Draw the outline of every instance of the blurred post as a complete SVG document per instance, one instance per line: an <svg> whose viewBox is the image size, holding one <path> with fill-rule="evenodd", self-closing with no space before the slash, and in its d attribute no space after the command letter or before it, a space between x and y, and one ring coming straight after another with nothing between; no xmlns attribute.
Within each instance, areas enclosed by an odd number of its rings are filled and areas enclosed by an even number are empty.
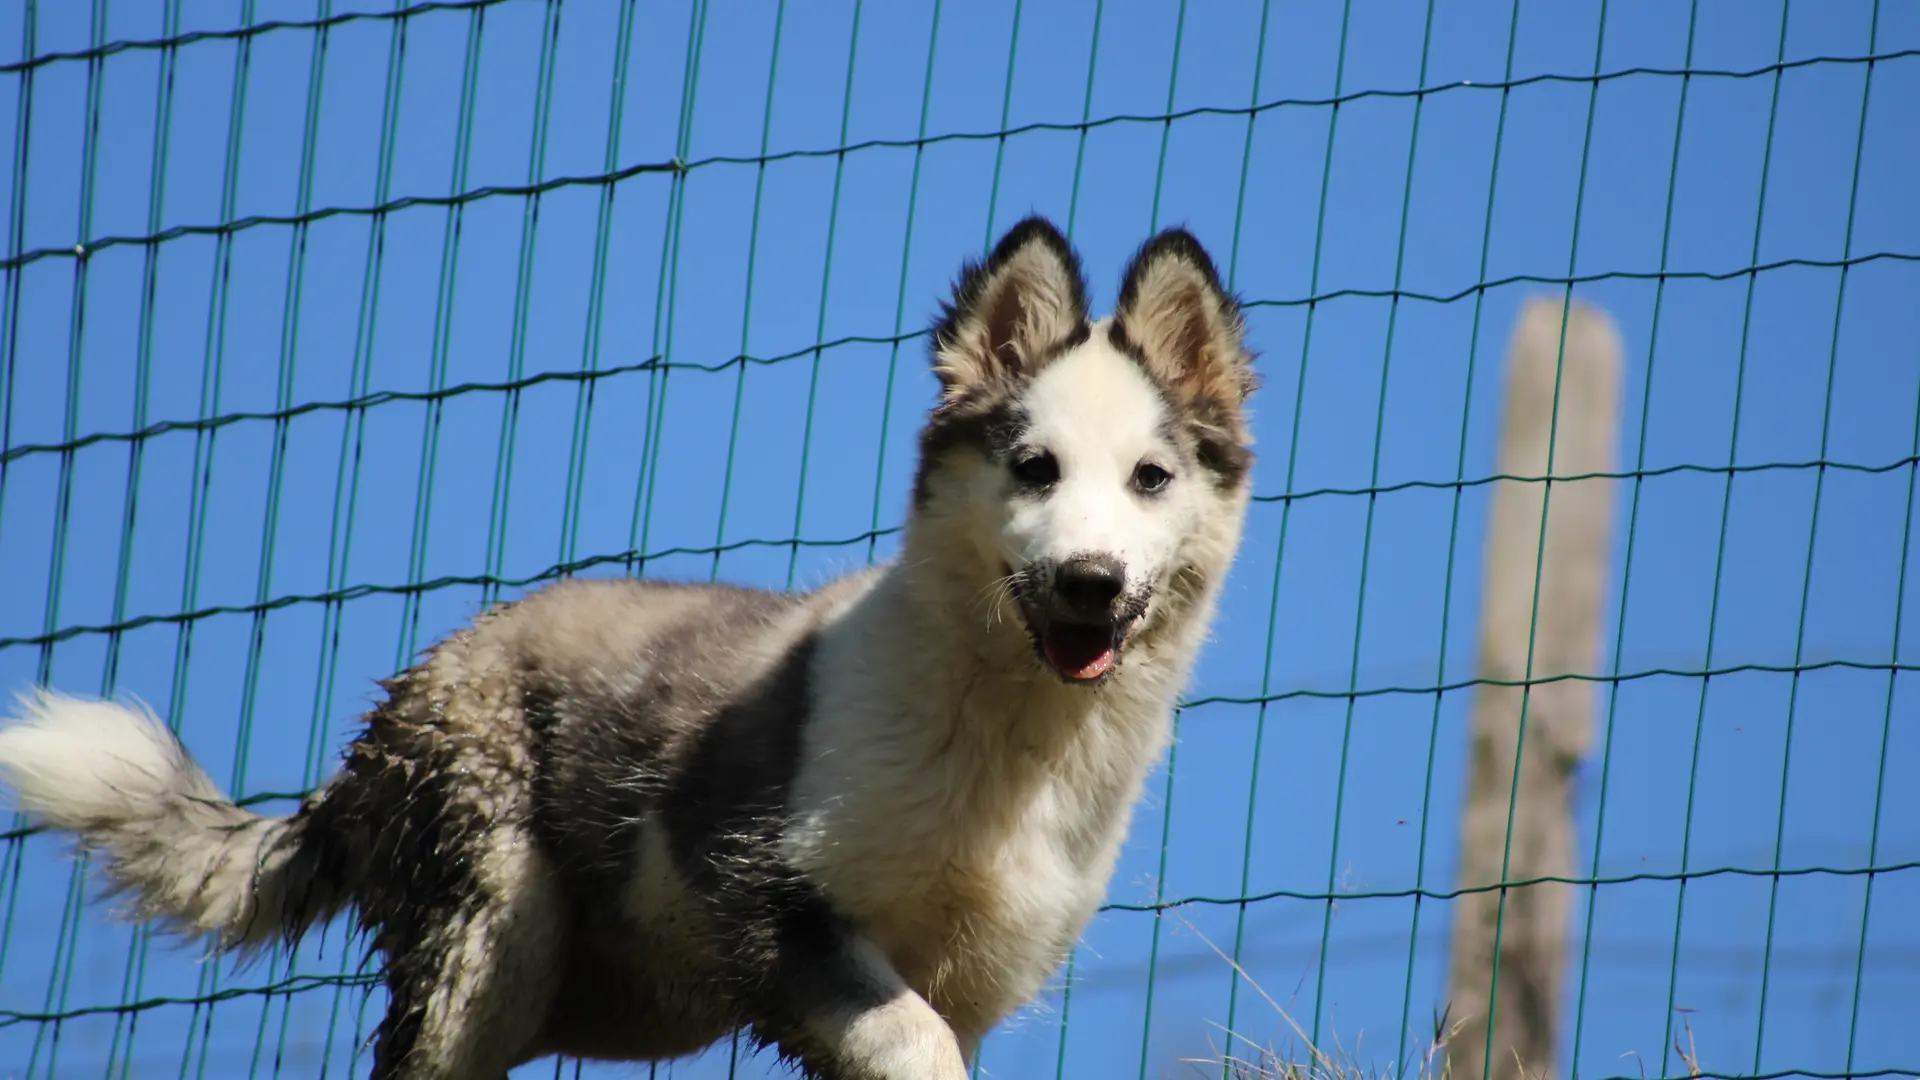
<svg viewBox="0 0 1920 1080"><path fill-rule="evenodd" d="M1612 479L1553 482L1499 481L1493 491L1485 555L1479 676L1487 680L1531 685L1480 685L1475 695L1459 885L1474 890L1455 899L1448 1009L1458 1028L1447 1043L1447 1061L1453 1080L1509 1080L1547 1076L1553 1068L1572 888L1560 883L1489 889L1502 881L1571 876L1576 845L1571 804L1573 770L1590 743L1595 684L1583 679L1539 682L1560 675L1596 671L1613 498ZM1575 302L1563 330L1561 302L1539 298L1524 305L1509 350L1498 473L1521 477L1581 475L1612 470L1616 440L1620 345L1612 321L1600 310Z"/></svg>

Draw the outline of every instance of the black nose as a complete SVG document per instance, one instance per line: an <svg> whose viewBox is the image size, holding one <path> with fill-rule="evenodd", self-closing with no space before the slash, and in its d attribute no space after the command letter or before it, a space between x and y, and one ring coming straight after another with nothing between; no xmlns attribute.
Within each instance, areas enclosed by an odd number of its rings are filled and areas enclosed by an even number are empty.
<svg viewBox="0 0 1920 1080"><path fill-rule="evenodd" d="M1107 556L1076 557L1063 563L1056 569L1054 589L1057 598L1068 612L1085 617L1095 618L1107 615L1111 605L1123 590L1125 583L1125 570L1117 560Z"/></svg>

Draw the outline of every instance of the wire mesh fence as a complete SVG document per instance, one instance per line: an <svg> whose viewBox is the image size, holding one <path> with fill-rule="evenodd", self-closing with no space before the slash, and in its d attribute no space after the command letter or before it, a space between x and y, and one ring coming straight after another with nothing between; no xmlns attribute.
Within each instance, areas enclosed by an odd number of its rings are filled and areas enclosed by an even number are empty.
<svg viewBox="0 0 1920 1080"><path fill-rule="evenodd" d="M142 696L232 791L268 808L321 782L379 678L486 603L567 574L631 574L805 587L894 551L925 405L925 326L958 263L1031 208L1053 216L1087 256L1097 307L1112 302L1123 257L1156 226L1189 224L1245 299L1260 369L1255 507L1219 621L1100 916L1046 995L986 1043L982 1076L1220 1075L1222 1056L1331 1047L1373 1072L1413 1072L1441 1025L1472 697L1485 515L1495 472L1501 350L1519 305L1533 295L1586 298L1614 314L1626 351L1616 487L1601 666L1577 675L1599 704L1594 751L1577 766L1579 849L1560 1071L1573 1076L1920 1076L1907 1030L1920 981L1920 794L1900 781L1920 763L1908 582L1920 446L1919 7L1893 2L1323 0L1302 4L744 4L475 0L378 8L326 0L0 4L0 140L8 150L0 315L0 685ZM381 1001L363 946L339 925L244 969L107 918L58 841L15 819L0 850L0 1066L10 1075L358 1075ZM655 1076L761 1075L773 1064L725 1045ZM610 1066L539 1062L526 1075L612 1073Z"/></svg>

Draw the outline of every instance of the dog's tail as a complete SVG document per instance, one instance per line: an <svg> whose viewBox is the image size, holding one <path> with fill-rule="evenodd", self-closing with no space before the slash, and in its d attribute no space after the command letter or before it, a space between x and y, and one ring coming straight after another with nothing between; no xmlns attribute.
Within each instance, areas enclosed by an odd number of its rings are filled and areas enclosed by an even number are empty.
<svg viewBox="0 0 1920 1080"><path fill-rule="evenodd" d="M84 849L103 856L112 893L130 895L135 919L159 919L182 935L211 935L222 949L248 949L266 945L277 936L292 938L340 907L348 884L320 872L340 861L325 857L326 837L310 835L306 815L278 818L261 816L230 801L173 735L152 713L108 701L82 700L39 691L21 697L22 715L0 731L0 775L17 794L18 807L48 826L75 833Z"/></svg>

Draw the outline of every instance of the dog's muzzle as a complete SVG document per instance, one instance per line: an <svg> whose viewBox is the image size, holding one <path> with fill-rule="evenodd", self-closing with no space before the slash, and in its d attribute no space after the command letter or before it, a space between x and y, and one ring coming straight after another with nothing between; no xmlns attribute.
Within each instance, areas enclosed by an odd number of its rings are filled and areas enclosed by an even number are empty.
<svg viewBox="0 0 1920 1080"><path fill-rule="evenodd" d="M1091 683L1106 677L1117 664L1125 642L1147 608L1143 590L1129 591L1125 566L1109 555L1077 556L1054 565L1049 574L1044 567L1032 567L1018 576L1025 586L1019 590L1021 606L1041 662L1063 680L1072 683Z"/></svg>

